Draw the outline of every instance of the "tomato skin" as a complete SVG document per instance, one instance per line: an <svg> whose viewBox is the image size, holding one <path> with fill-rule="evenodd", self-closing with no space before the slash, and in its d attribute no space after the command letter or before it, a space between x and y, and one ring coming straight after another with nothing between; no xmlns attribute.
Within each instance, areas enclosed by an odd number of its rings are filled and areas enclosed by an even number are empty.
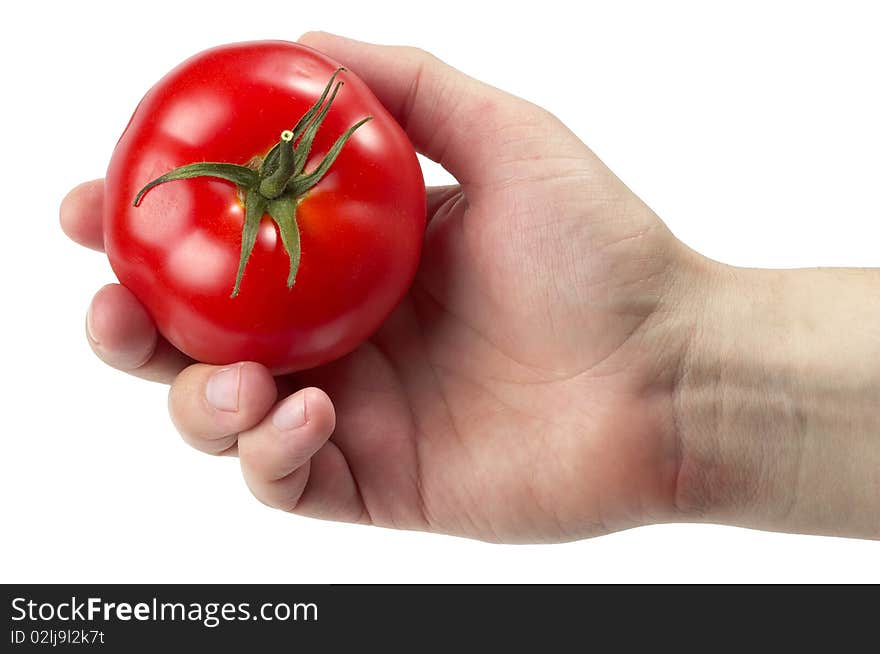
<svg viewBox="0 0 880 654"><path fill-rule="evenodd" d="M161 333L176 347L198 361L219 365L245 360L262 362L276 374L313 367L349 353L376 330L408 290L417 268L425 226L425 186L417 157L405 133L362 81L346 70L338 78L345 82L315 138L306 170L320 160L340 134L366 115L374 117L350 138L324 178L300 199L297 210L302 255L294 286L287 289L289 259L274 223L265 215L237 297L230 297L239 261L244 210L234 183L206 178L172 181L151 189L137 208L131 205L136 193L149 181L186 163L214 161L244 165L267 151L310 108L339 64L306 46L280 41L261 41L222 46L197 54L167 74L144 97L116 146L105 179L104 238L107 255L117 278L146 306Z"/></svg>

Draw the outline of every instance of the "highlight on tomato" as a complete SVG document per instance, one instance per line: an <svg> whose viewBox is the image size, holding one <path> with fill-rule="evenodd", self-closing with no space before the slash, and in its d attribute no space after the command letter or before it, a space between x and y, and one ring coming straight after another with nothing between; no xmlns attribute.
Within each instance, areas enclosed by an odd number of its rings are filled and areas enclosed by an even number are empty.
<svg viewBox="0 0 880 654"><path fill-rule="evenodd" d="M361 80L325 55L305 46L281 41L261 41L220 46L195 55L168 73L142 99L114 150L106 176L103 231L107 254L117 278L144 304L168 342L196 360L217 365L244 360L261 362L277 374L313 367L345 355L370 336L397 305L410 286L418 264L426 218L424 181L415 151L400 126Z"/></svg>

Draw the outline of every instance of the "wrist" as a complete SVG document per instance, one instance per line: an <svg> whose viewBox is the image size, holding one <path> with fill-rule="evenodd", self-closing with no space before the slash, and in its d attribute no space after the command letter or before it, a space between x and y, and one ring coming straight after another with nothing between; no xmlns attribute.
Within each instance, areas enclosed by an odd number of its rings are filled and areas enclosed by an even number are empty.
<svg viewBox="0 0 880 654"><path fill-rule="evenodd" d="M674 504L680 519L701 520L773 530L876 537L880 531L880 333L880 273L866 270L762 270L735 268L698 258L692 270L693 299L682 305L688 336L674 390L673 408L679 452Z"/></svg>

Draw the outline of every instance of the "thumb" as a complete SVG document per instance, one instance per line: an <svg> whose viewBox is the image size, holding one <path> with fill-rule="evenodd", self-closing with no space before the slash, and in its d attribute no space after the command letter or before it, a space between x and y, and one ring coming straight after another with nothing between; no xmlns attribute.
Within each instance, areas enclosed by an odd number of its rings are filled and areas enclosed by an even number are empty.
<svg viewBox="0 0 880 654"><path fill-rule="evenodd" d="M442 165L464 185L473 183L484 184L498 179L504 164L533 157L539 148L546 152L547 142L541 138L541 132L550 133L555 121L550 114L530 103L469 77L426 52L412 47L374 45L322 32L308 32L299 39L300 43L316 49L345 65L364 81L405 130L417 151Z"/></svg>

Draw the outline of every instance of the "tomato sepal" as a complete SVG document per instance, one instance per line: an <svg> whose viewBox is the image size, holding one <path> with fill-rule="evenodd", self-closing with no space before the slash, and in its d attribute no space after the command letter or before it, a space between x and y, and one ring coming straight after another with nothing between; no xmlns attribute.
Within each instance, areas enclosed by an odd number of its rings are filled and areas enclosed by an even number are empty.
<svg viewBox="0 0 880 654"><path fill-rule="evenodd" d="M300 261L300 238L299 231L296 221L296 213L297 201L295 196L288 195L267 202L267 211L277 225L282 242L290 260L287 282L288 289L294 285Z"/></svg>
<svg viewBox="0 0 880 654"><path fill-rule="evenodd" d="M260 194L252 190L246 190L245 195L245 217L242 232L241 253L234 287L230 297L236 297L240 291L240 287L246 266L255 245L261 219L266 208L267 202Z"/></svg>
<svg viewBox="0 0 880 654"><path fill-rule="evenodd" d="M138 192L133 201L133 206L138 207L146 193L154 187L166 182L201 177L212 177L232 182L243 188L250 188L259 183L259 174L250 168L234 164L218 162L202 162L184 165L166 173L148 183Z"/></svg>

